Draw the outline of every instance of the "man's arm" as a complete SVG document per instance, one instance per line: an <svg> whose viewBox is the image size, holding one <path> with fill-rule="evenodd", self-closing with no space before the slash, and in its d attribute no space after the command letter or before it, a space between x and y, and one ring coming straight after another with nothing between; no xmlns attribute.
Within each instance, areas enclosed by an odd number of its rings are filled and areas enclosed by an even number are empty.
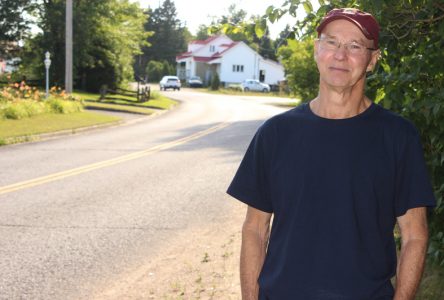
<svg viewBox="0 0 444 300"><path fill-rule="evenodd" d="M269 233L271 214L248 206L246 217L242 229L242 240L240 264L240 273L242 296L242 300L257 300L258 298L259 286L257 281L264 262L269 237Z"/></svg>
<svg viewBox="0 0 444 300"><path fill-rule="evenodd" d="M401 234L401 252L397 270L396 289L394 300L410 300L414 298L422 276L426 256L428 237L428 233L426 211L425 207L416 208L410 209L402 216L397 219Z"/></svg>

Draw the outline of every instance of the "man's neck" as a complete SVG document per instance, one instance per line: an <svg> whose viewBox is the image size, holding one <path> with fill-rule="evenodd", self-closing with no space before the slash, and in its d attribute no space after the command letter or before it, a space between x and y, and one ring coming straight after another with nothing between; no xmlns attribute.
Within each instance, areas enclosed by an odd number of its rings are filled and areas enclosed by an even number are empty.
<svg viewBox="0 0 444 300"><path fill-rule="evenodd" d="M359 114L366 110L371 104L371 102L364 94L363 88L342 90L338 89L334 90L325 88L321 87L318 96L309 103L311 111L320 117L332 119L339 119L350 118Z"/></svg>

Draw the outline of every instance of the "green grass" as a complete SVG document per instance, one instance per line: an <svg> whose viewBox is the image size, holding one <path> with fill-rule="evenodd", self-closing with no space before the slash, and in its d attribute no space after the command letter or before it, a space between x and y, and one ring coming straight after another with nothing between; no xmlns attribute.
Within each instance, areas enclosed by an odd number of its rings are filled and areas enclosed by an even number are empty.
<svg viewBox="0 0 444 300"><path fill-rule="evenodd" d="M116 111L132 113L139 114L149 115L155 112L154 111L154 110L147 108L135 106L131 106L125 105L115 104L96 102L88 100L84 102L85 108L96 109L100 109L112 111Z"/></svg>
<svg viewBox="0 0 444 300"><path fill-rule="evenodd" d="M18 120L0 120L0 145L15 143L23 141L32 140L31 136L42 133L55 132L63 130L74 130L85 127L119 121L121 118L110 116L86 112L76 112L78 113L66 114L47 114L39 115L29 118Z"/></svg>
<svg viewBox="0 0 444 300"><path fill-rule="evenodd" d="M208 88L195 88L194 90L213 94L230 95L254 96L276 97L287 98L293 98L292 96L284 93L276 92L263 93L261 92L254 92L248 91L250 92L244 92L239 90L233 89L220 88L219 90L214 91Z"/></svg>
<svg viewBox="0 0 444 300"><path fill-rule="evenodd" d="M99 108L113 110L123 111L135 113L150 114L154 112L154 110L159 109L164 110L169 109L178 104L177 102L166 97L155 91L151 91L151 99L146 102L137 102L135 98L126 96L110 96L110 99L105 99L99 102L100 94L89 93L81 91L75 91L72 95L79 97L86 102L85 103L86 108Z"/></svg>

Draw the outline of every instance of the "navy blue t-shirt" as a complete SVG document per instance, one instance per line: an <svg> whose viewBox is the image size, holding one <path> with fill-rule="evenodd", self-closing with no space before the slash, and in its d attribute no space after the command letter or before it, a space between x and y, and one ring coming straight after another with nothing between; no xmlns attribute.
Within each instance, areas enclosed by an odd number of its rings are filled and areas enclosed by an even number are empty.
<svg viewBox="0 0 444 300"><path fill-rule="evenodd" d="M320 300L327 299L356 300L392 299L394 293L390 280L396 273L396 252L393 231L397 216L404 215L409 208L435 205L434 196L427 173L418 132L410 122L372 102L370 107L356 116L344 119L327 119L315 115L307 104L303 104L289 111L271 118L261 126L254 137L228 190L229 194L254 208L274 214L270 238L265 261L258 281L262 295L272 300Z"/></svg>

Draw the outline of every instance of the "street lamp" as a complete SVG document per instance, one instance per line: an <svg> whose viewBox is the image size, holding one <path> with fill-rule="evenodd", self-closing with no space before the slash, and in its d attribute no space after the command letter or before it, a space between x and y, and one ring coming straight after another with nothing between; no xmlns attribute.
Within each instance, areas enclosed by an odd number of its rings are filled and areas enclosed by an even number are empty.
<svg viewBox="0 0 444 300"><path fill-rule="evenodd" d="M45 58L44 62L46 71L46 98L48 98L49 94L49 69L51 64L50 53L47 51L45 54Z"/></svg>

